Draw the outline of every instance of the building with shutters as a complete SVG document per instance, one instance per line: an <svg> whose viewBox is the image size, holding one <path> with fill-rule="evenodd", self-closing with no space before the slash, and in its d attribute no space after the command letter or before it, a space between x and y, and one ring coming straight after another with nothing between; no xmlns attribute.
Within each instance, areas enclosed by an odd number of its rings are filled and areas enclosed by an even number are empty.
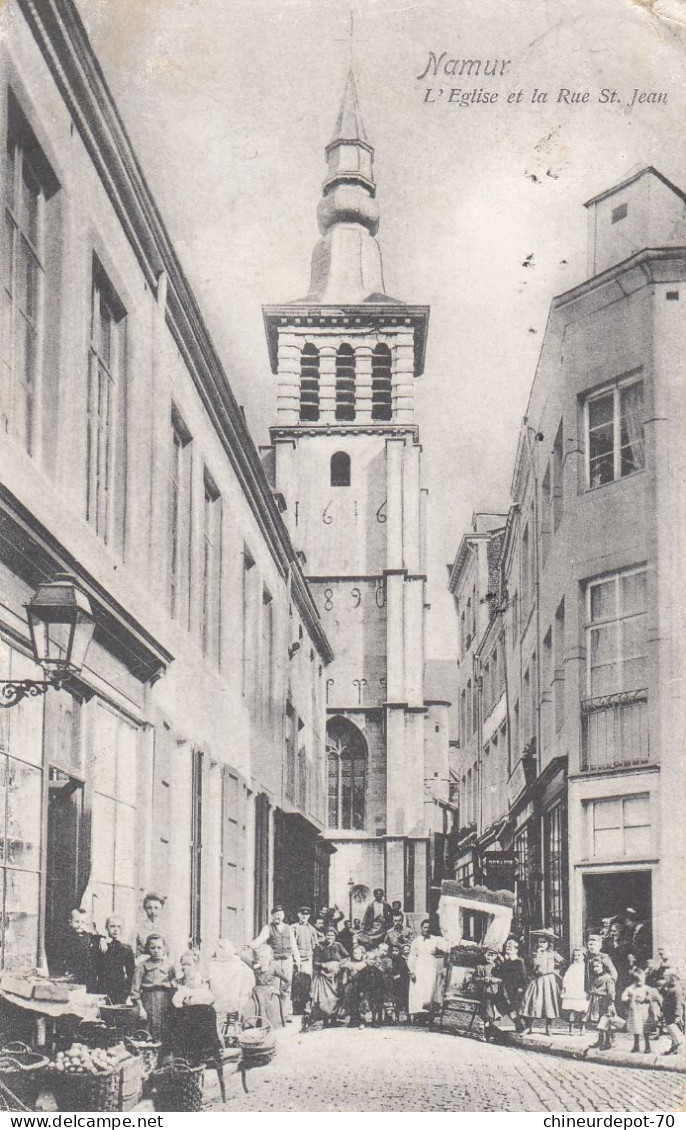
<svg viewBox="0 0 686 1130"><path fill-rule="evenodd" d="M332 653L320 616L238 404L136 158L72 0L12 0L3 7L0 46L3 223L0 382L0 678L41 677L31 661L25 607L38 582L66 569L90 598L98 625L82 676L60 689L0 711L0 803L2 807L0 960L9 967L51 957L69 908L82 904L98 928L114 909L133 930L146 891L162 894L173 952L228 936L241 945L265 923L272 900L288 893L283 851L294 823L299 829L297 901L327 902L330 844L321 836L326 820L325 692Z"/></svg>
<svg viewBox="0 0 686 1130"><path fill-rule="evenodd" d="M578 946L600 922L632 908L642 924L645 953L666 945L677 964L684 961L684 822L683 733L684 609L681 580L685 518L683 431L685 372L682 347L686 293L686 195L653 167L644 169L589 201L588 278L554 300L520 438L512 481L512 503L501 538L498 584L489 583L487 627L478 629L474 670L479 686L481 738L478 750L477 797L461 789L460 824L476 820L474 842L482 876L488 871L488 850L495 848L514 860L512 879L520 927L552 926L566 947ZM501 769L493 776L493 737L488 710L500 709L488 689L495 637L505 639L497 667L504 672L504 710L509 741L496 751ZM461 726L460 753L472 747L474 723ZM454 574L456 585L467 568L458 554ZM488 781L501 781L493 801Z"/></svg>
<svg viewBox="0 0 686 1130"><path fill-rule="evenodd" d="M389 900L400 900L408 913L426 912L436 835L445 833L442 805L449 807L448 726L434 719L425 687L425 618L426 600L425 495L420 474L421 448L414 404L414 382L423 374L429 309L392 298L386 291L377 234L379 224L372 147L365 134L352 72L326 154L328 168L317 212L321 237L313 251L310 287L302 299L263 309L269 355L277 386L277 418L272 430L274 484L287 503L284 517L294 544L303 551L306 576L336 656L326 672L327 742L327 837L337 850L331 861L331 899L359 918L375 887L383 887Z"/></svg>

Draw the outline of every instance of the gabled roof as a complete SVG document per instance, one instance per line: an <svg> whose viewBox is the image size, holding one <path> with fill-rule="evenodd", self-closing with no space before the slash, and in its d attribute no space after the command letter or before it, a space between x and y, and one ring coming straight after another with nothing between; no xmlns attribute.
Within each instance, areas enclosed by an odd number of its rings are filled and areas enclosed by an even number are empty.
<svg viewBox="0 0 686 1130"><path fill-rule="evenodd" d="M604 191L585 202L584 206L587 208L620 191L636 181L646 174L652 174L674 193L686 204L686 194L653 166L645 166L616 185Z"/></svg>

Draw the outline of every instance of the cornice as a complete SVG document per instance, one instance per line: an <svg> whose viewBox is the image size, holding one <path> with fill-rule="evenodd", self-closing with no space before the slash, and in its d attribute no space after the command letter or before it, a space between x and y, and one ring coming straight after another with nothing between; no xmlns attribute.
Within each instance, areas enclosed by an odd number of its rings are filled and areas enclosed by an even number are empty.
<svg viewBox="0 0 686 1130"><path fill-rule="evenodd" d="M331 652L312 600L307 593L296 556L260 462L258 454L190 286L148 186L73 0L16 0L43 55L153 294L159 294L159 277L167 275L166 320L240 484L281 575L286 578L289 568L301 581L294 586L298 609L324 658Z"/></svg>
<svg viewBox="0 0 686 1130"><path fill-rule="evenodd" d="M414 424L388 423L384 424L376 423L343 424L329 423L321 424L293 425L275 425L270 428L270 437L271 441L335 435L375 435L387 438L402 438L409 435L415 443L419 443L419 426Z"/></svg>

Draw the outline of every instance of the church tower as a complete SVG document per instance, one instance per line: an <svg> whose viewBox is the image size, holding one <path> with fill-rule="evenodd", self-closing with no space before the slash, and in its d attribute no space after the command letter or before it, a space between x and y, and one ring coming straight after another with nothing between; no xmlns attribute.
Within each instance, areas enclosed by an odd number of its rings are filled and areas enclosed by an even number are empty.
<svg viewBox="0 0 686 1130"><path fill-rule="evenodd" d="M424 698L425 542L418 428L414 416L414 381L423 371L429 310L394 299L385 292L380 249L376 237L379 221L373 166L374 150L366 138L352 71L326 154L328 170L318 208L320 238L313 251L309 291L303 299L263 309L271 366L278 380L277 421L271 430L276 488L286 502L285 517L293 542L305 555L305 570L335 655L327 680L328 824L326 834L337 849L331 860L330 900L357 917L376 886L383 887L388 900L401 899L407 911L424 912L428 895L429 837L425 800L425 729L427 713Z"/></svg>

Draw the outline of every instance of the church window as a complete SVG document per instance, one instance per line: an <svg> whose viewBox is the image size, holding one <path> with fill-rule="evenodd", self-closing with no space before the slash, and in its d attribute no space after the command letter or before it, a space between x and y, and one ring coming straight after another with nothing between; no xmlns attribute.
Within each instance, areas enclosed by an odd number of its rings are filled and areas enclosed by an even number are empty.
<svg viewBox="0 0 686 1130"><path fill-rule="evenodd" d="M355 421L355 358L353 348L348 344L342 344L338 350L336 358L336 381L335 385L336 401L336 419L340 421Z"/></svg>
<svg viewBox="0 0 686 1130"><path fill-rule="evenodd" d="M303 347L300 363L300 400L299 413L301 421L315 422L319 420L320 411L319 400L320 358L318 349L313 345L308 343Z"/></svg>
<svg viewBox="0 0 686 1130"><path fill-rule="evenodd" d="M328 778L328 827L352 830L364 829L367 752L365 739L357 727L345 718L333 718L327 727Z"/></svg>
<svg viewBox="0 0 686 1130"><path fill-rule="evenodd" d="M346 487L350 486L351 476L351 461L349 455L344 452L337 452L331 457L330 470L330 479L332 487Z"/></svg>
<svg viewBox="0 0 686 1130"><path fill-rule="evenodd" d="M392 389L391 366L391 355L389 347L384 344L378 344L374 350L372 357L372 419L379 421L390 421L392 413Z"/></svg>

